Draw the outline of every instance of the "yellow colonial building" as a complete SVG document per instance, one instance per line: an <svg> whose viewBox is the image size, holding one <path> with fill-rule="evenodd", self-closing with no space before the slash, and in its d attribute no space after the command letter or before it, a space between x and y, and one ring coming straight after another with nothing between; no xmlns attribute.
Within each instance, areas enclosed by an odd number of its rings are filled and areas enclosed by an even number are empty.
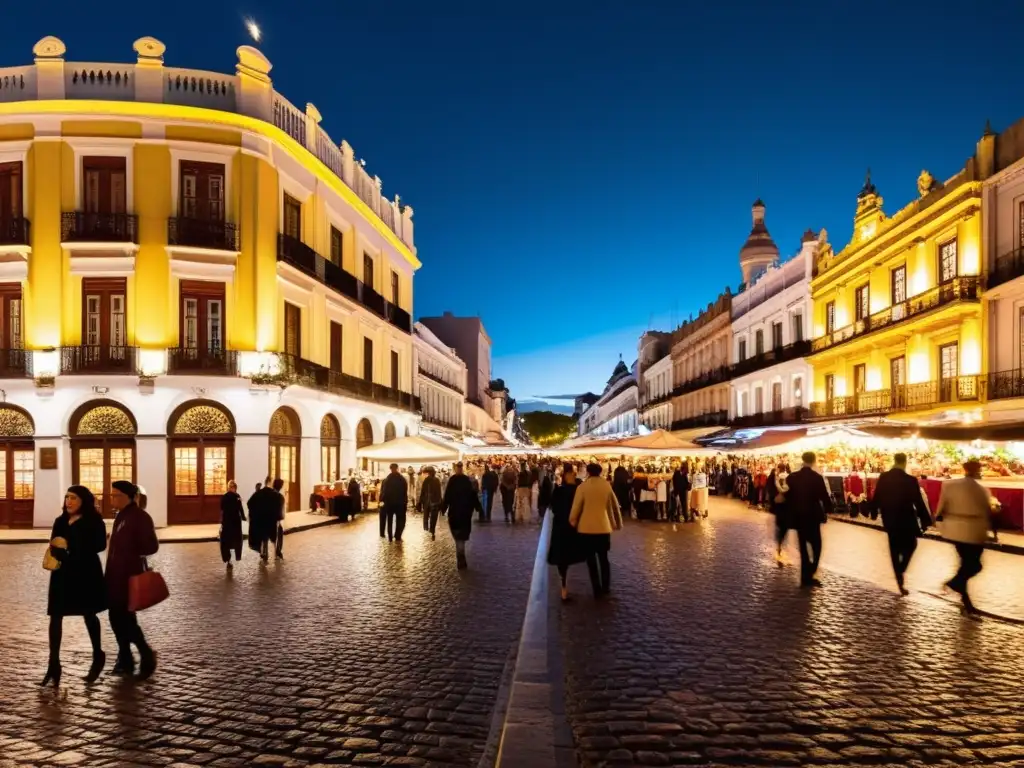
<svg viewBox="0 0 1024 768"><path fill-rule="evenodd" d="M826 244L819 253L812 280L813 324L812 361L815 381L811 418L892 417L897 420L960 419L977 411L983 389L985 320L981 303L981 176L977 157L972 157L961 172L942 184L923 171L917 182L919 197L890 218L882 210L883 199L869 177L857 197L853 238L838 253ZM990 151L984 137L977 148L979 157Z"/></svg>
<svg viewBox="0 0 1024 768"><path fill-rule="evenodd" d="M65 62L65 44L50 36L34 46L35 63L0 70L0 527L47 526L60 511L64 487L80 482L105 499L111 480L130 478L146 487L157 525L218 520L220 497L232 477L244 496L269 474L286 480L289 510L302 509L315 482L335 479L356 464L356 447L418 431L418 404L413 396L412 300L416 258L411 208L382 195L380 179L369 175L348 144L330 139L313 104L299 110L272 87L270 62L254 47L239 47L236 72L225 74L164 66L164 45L152 38L136 40L134 64Z"/></svg>

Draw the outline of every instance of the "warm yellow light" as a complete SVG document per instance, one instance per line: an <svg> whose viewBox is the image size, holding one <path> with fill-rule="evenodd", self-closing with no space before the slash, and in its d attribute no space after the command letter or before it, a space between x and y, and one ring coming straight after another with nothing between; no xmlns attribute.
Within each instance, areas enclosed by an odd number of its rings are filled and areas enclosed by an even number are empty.
<svg viewBox="0 0 1024 768"><path fill-rule="evenodd" d="M882 371L876 366L870 366L866 372L866 387L867 391L874 391L882 389L883 385L882 378Z"/></svg>
<svg viewBox="0 0 1024 768"><path fill-rule="evenodd" d="M141 375L148 377L158 376L166 373L167 368L166 351L162 349L142 349L139 353L139 367Z"/></svg>
<svg viewBox="0 0 1024 768"><path fill-rule="evenodd" d="M834 393L836 397L842 397L846 396L846 380L844 376L836 376L834 380Z"/></svg>
<svg viewBox="0 0 1024 768"><path fill-rule="evenodd" d="M263 376L274 376L279 375L281 371L280 360L277 354L272 352L259 352L243 351L238 354L239 372L242 377Z"/></svg>
<svg viewBox="0 0 1024 768"><path fill-rule="evenodd" d="M261 37L261 31L256 22L252 18L248 18L245 22L246 29L254 42L259 42Z"/></svg>
<svg viewBox="0 0 1024 768"><path fill-rule="evenodd" d="M922 293L928 289L928 277L927 268L923 265L919 265L912 273L910 279L910 289L909 296L915 296Z"/></svg>
<svg viewBox="0 0 1024 768"><path fill-rule="evenodd" d="M980 274L980 258L978 245L975 239L971 238L960 244L961 273L965 275L976 275Z"/></svg>
<svg viewBox="0 0 1024 768"><path fill-rule="evenodd" d="M908 383L913 384L921 383L929 381L931 373L929 359L927 352L915 352L909 355L908 364Z"/></svg>
<svg viewBox="0 0 1024 768"><path fill-rule="evenodd" d="M58 376L60 369L60 363L59 354L56 349L48 349L46 350L33 350L32 355L33 376L36 378L52 378Z"/></svg>

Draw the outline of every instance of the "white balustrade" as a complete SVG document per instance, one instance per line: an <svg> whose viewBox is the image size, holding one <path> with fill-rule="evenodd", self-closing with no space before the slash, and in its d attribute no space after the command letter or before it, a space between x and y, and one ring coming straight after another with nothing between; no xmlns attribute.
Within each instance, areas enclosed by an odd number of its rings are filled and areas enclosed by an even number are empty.
<svg viewBox="0 0 1024 768"><path fill-rule="evenodd" d="M36 99L36 66L30 66L12 67L0 69L0 103Z"/></svg>
<svg viewBox="0 0 1024 768"><path fill-rule="evenodd" d="M164 103L215 109L234 112L236 108L237 77L208 71L174 68L164 68Z"/></svg>
<svg viewBox="0 0 1024 768"><path fill-rule="evenodd" d="M70 99L89 99L131 101L135 100L134 78L135 64L78 63L68 62L64 65L65 87L66 97Z"/></svg>

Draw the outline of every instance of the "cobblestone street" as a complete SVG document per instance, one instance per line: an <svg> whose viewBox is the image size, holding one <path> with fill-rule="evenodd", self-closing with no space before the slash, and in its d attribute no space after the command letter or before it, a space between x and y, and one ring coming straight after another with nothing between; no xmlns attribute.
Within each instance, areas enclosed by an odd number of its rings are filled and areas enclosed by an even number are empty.
<svg viewBox="0 0 1024 768"><path fill-rule="evenodd" d="M173 596L139 618L161 661L155 677L145 684L123 683L106 674L89 690L81 681L91 657L82 621L66 619L63 658L68 700L56 701L36 687L46 668L46 574L41 568L42 546L11 545L0 548L0 747L0 766L263 765L476 765L486 743L503 671L521 626L537 538L537 527L475 526L469 547L470 571L456 572L453 541L442 518L435 543L423 534L420 517L411 515L403 544L389 545L378 538L375 516L346 526L333 526L290 536L285 540L285 562L263 567L248 549L232 573L225 574L216 544L167 544L152 562L165 576ZM104 617L104 642L111 667L115 646Z"/></svg>
<svg viewBox="0 0 1024 768"><path fill-rule="evenodd" d="M572 568L569 584L577 600L560 608L560 630L567 682L567 711L585 765L891 766L956 764L1009 766L1024 764L1024 717L1019 698L1024 627L995 620L974 623L961 617L956 607L917 590L937 591L952 572L953 553L946 543L922 542L908 578L912 596L903 600L895 593L884 534L836 522L825 526L824 589L800 591L796 565L780 569L774 564L768 516L713 499L710 519L698 525L631 524L615 538L611 555L613 594L605 603L593 603L584 565ZM973 592L986 610L1018 612L1024 557L985 552L985 570Z"/></svg>

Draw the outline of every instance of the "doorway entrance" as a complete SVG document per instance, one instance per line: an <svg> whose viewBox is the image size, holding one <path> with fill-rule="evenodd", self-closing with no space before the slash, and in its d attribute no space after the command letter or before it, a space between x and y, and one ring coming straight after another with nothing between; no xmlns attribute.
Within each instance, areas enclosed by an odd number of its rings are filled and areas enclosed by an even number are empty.
<svg viewBox="0 0 1024 768"><path fill-rule="evenodd" d="M275 411L270 420L269 437L269 458L268 473L272 480L278 478L284 481L282 492L285 497L285 512L300 510L300 472L301 428L299 419L294 410L286 406L282 406Z"/></svg>
<svg viewBox="0 0 1024 768"><path fill-rule="evenodd" d="M111 518L116 514L109 500L111 484L119 479L136 483L136 443L137 425L131 413L117 402L104 400L95 400L80 406L72 416L69 427L72 449L72 482L87 487L95 495L97 508L104 517Z"/></svg>
<svg viewBox="0 0 1024 768"><path fill-rule="evenodd" d="M169 490L168 524L216 523L220 521L220 501L234 472L233 461L235 426L231 415L219 404L208 401L191 401L181 405L173 412L168 422Z"/></svg>
<svg viewBox="0 0 1024 768"><path fill-rule="evenodd" d="M35 455L34 448L34 425L28 413L14 406L2 405L0 409L0 528L31 528L33 524Z"/></svg>

